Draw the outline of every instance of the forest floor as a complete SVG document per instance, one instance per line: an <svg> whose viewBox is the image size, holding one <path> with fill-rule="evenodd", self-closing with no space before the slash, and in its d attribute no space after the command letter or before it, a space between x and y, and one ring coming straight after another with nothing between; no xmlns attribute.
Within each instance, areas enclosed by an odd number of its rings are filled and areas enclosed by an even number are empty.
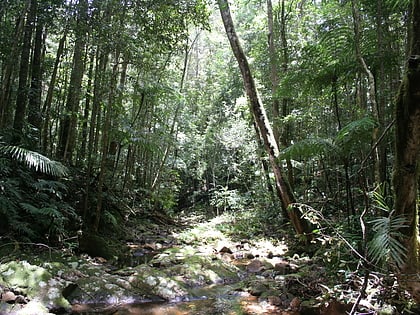
<svg viewBox="0 0 420 315"><path fill-rule="evenodd" d="M409 314L410 301L393 276L371 272L366 282L363 276L365 270L358 270L349 250L326 237L320 238L317 244L301 245L296 238L284 232L291 227L277 228L268 225L265 229L254 229L252 213L232 214L226 213L212 218L196 215L182 216L175 225L167 222L131 221L124 227L124 238L110 246L121 246L128 250L123 258L116 259L73 254L65 251L56 251L44 246L17 247L8 255L4 255L0 263L1 314L28 314L28 307L33 301L40 300L49 311L56 313L65 311L75 314L164 314L169 315L230 314L333 315L359 314ZM57 287L61 291L59 303L51 298L51 294ZM356 308L354 304L361 294L364 281L367 287ZM29 283L15 277L19 273L21 278L32 279ZM40 292L48 292L42 297L36 296ZM41 274L42 281L35 277Z"/></svg>

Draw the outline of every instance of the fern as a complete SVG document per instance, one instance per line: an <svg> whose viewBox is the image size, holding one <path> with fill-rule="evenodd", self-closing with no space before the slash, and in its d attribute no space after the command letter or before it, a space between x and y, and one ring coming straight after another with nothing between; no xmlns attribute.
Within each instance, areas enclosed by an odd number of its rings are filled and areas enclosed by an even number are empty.
<svg viewBox="0 0 420 315"><path fill-rule="evenodd" d="M406 220L403 216L392 216L392 212L391 215L387 217L378 218L368 222L374 225L372 228L375 232L373 239L368 244L368 252L371 258L374 262L383 264L390 263L394 264L399 268L403 266L406 255L406 249L400 241L403 236L399 231L403 228L407 227Z"/></svg>
<svg viewBox="0 0 420 315"><path fill-rule="evenodd" d="M334 147L332 141L328 139L316 138L308 138L293 144L285 149L280 154L281 158L300 159L308 159L316 156L320 156L327 155L328 153L333 151Z"/></svg>
<svg viewBox="0 0 420 315"><path fill-rule="evenodd" d="M375 120L370 117L365 117L358 120L352 122L347 125L340 130L336 137L335 141L334 141L337 146L341 148L342 153L346 155L353 151L356 148L363 144L369 143L373 129L375 128L376 124Z"/></svg>
<svg viewBox="0 0 420 315"><path fill-rule="evenodd" d="M61 200L63 196L63 192L67 192L67 188L66 185L58 181L47 180L41 179L37 179L39 180L32 185L38 192L42 192L51 194Z"/></svg>
<svg viewBox="0 0 420 315"><path fill-rule="evenodd" d="M21 207L26 210L29 214L36 216L43 216L49 218L55 218L62 219L63 216L62 216L61 212L58 211L56 207L52 206L39 208L31 204L22 202L21 204L20 202Z"/></svg>
<svg viewBox="0 0 420 315"><path fill-rule="evenodd" d="M118 221L115 215L110 212L111 211L105 210L104 213L104 218L105 222L113 226L114 227L118 226Z"/></svg>
<svg viewBox="0 0 420 315"><path fill-rule="evenodd" d="M7 155L9 155L14 159L24 164L29 168L33 169L38 172L58 177L66 176L68 172L67 168L59 162L51 160L47 157L37 152L26 149L18 146L6 145L0 145L0 153Z"/></svg>

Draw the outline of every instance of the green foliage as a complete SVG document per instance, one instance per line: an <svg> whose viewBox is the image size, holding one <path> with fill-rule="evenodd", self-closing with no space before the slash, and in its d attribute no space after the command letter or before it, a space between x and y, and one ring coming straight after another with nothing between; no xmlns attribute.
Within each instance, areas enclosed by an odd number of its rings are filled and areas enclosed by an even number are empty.
<svg viewBox="0 0 420 315"><path fill-rule="evenodd" d="M399 268L403 266L406 255L406 248L400 241L404 239L402 234L400 231L408 226L405 216L395 216L381 190L376 190L372 193L372 197L375 203L375 207L379 209L384 213L388 213L389 215L385 217L381 217L374 219L369 222L372 226L374 234L371 240L368 244L368 253L372 261L383 266L393 265Z"/></svg>
<svg viewBox="0 0 420 315"><path fill-rule="evenodd" d="M332 152L335 147L330 139L316 138L308 138L303 140L302 140L291 145L285 149L281 153L281 158L288 158L292 159L301 160L301 159L306 160L310 159L314 157L320 157L328 155Z"/></svg>
<svg viewBox="0 0 420 315"><path fill-rule="evenodd" d="M17 161L22 163L29 168L33 169L38 172L58 177L66 176L68 172L67 168L59 162L51 160L47 157L37 152L26 149L18 146L6 145L2 145L0 148L0 154L9 155L13 159Z"/></svg>
<svg viewBox="0 0 420 315"><path fill-rule="evenodd" d="M367 146L372 138L372 132L376 125L375 120L367 116L360 119L353 121L342 128L338 133L335 139L335 143L345 156L360 149Z"/></svg>
<svg viewBox="0 0 420 315"><path fill-rule="evenodd" d="M240 194L238 190L234 189L230 189L226 186L219 186L211 192L210 205L216 208L218 213L228 210L237 211L244 210L246 206L249 202L245 196Z"/></svg>
<svg viewBox="0 0 420 315"><path fill-rule="evenodd" d="M283 150L280 155L281 158L287 158L299 160L309 160L316 157L328 157L331 155L343 157L348 156L352 153L359 152L362 148L367 148L372 137L372 129L376 126L376 122L371 117L365 117L354 121L343 127L337 134L333 140L326 138L308 138L295 143Z"/></svg>
<svg viewBox="0 0 420 315"><path fill-rule="evenodd" d="M0 151L1 176L0 183L0 215L4 218L0 224L0 234L32 241L40 241L46 237L51 241L60 241L69 231L67 230L69 222L77 222L78 218L75 210L64 201L68 189L64 183L48 178L48 176L62 177L68 173L68 169L60 163L52 160L36 152L16 146L1 144Z"/></svg>
<svg viewBox="0 0 420 315"><path fill-rule="evenodd" d="M372 260L376 263L378 263L384 266L394 265L399 268L403 266L406 256L406 247L400 242L403 238L403 234L399 232L402 229L407 227L407 223L405 218L401 216L393 216L391 212L390 216L375 219L368 222L372 224L372 228L375 233L372 240L368 244L368 252Z"/></svg>

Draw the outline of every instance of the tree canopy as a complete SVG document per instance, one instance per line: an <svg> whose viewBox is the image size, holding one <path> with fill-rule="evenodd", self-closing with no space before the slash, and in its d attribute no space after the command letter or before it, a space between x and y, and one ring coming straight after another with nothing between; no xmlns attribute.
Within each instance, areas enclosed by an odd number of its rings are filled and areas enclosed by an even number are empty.
<svg viewBox="0 0 420 315"><path fill-rule="evenodd" d="M135 0L7 0L0 3L0 166L0 238L47 242L59 246L81 231L99 233L116 231L133 217L158 217L165 222L200 211L210 216L231 212L239 215L250 209L258 215L249 232L261 233L263 227L269 225L280 234L284 229L309 243L315 243L339 232L350 246L350 256L364 262L364 267L418 274L419 132L420 124L418 83L420 35L419 0L381 1L362 0L340 1L279 1Z"/></svg>

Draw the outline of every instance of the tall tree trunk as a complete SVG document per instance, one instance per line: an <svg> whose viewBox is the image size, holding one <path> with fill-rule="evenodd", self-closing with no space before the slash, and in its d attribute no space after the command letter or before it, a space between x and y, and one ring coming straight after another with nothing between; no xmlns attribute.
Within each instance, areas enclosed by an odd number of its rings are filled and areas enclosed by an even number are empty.
<svg viewBox="0 0 420 315"><path fill-rule="evenodd" d="M358 0L352 0L352 9L353 21L355 40L355 51L356 57L359 63L366 75L368 80L368 91L367 95L369 104L370 102L371 109L373 116L379 124L382 120L379 111L378 102L377 104L376 82L375 78L372 72L368 66L362 54L360 45L361 37L361 30L360 32L361 23L358 5ZM376 184L381 184L380 166L381 158L380 149L378 145L374 151L374 174ZM372 134L372 143L376 143L377 140L380 134L380 129L378 128L383 126L375 127Z"/></svg>
<svg viewBox="0 0 420 315"><path fill-rule="evenodd" d="M38 17L35 34L35 39L32 62L31 84L29 96L28 111L28 123L32 126L31 130L35 133L31 135L31 139L34 139L34 148L39 148L40 140L40 134L42 125L41 108L42 82L42 71L41 67L42 61L42 55L44 40L44 26L40 17Z"/></svg>
<svg viewBox="0 0 420 315"><path fill-rule="evenodd" d="M101 150L101 156L100 171L98 181L97 197L97 201L95 215L95 219L93 229L96 232L98 232L102 211L103 197L103 189L108 171L109 154L112 147L109 142L111 129L110 130L114 104L115 98L117 91L117 80L119 69L119 52L116 52L115 56L115 60L111 77L111 80L109 84L109 92L108 96L107 105L104 110L104 124L102 129Z"/></svg>
<svg viewBox="0 0 420 315"><path fill-rule="evenodd" d="M262 137L269 159L275 177L276 187L283 209L288 212L288 216L297 234L303 235L311 233L310 225L302 216L298 208L294 207L295 200L294 196L277 162L277 158L279 153L277 144L274 138L273 132L266 115L265 110L259 98L254 80L246 57L240 44L239 39L235 31L229 7L228 0L217 0L226 32L228 38L233 52L238 62L243 79L245 88L250 104L252 113Z"/></svg>
<svg viewBox="0 0 420 315"><path fill-rule="evenodd" d="M103 99L103 78L108 61L108 51L104 51L101 47L97 47L96 54L95 76L93 86L93 93L92 108L89 126L89 134L87 146L87 165L86 184L83 199L83 203L82 207L83 211L83 221L87 223L88 226L90 222L90 218L88 218L89 203L91 191L90 183L93 176L94 162L94 157L97 152L97 147L99 131L97 129L98 123L100 116L100 105Z"/></svg>
<svg viewBox="0 0 420 315"><path fill-rule="evenodd" d="M14 71L16 61L16 57L18 53L20 47L19 43L22 37L24 31L25 21L25 17L30 5L30 0L20 16L18 17L16 25L14 34L15 40L7 58L7 62L2 70L2 81L0 95L0 129L13 123L12 110L12 106L10 98L11 92L11 85L14 79Z"/></svg>
<svg viewBox="0 0 420 315"><path fill-rule="evenodd" d="M278 145L279 145L280 133L279 123L277 121L280 117L280 105L279 98L277 94L277 90L279 85L279 79L277 63L278 64L277 56L278 56L276 47L275 42L275 37L273 11L272 2L271 0L267 0L267 12L268 34L268 43L270 67L270 76L272 95L272 109L273 121L276 121L273 125L273 133Z"/></svg>
<svg viewBox="0 0 420 315"><path fill-rule="evenodd" d="M396 215L400 215L405 217L409 226L401 231L404 236L404 240L408 252L406 264L404 271L408 273L413 272L419 272L420 268L419 255L418 206L419 191L418 187L420 168L420 52L420 0L413 0L410 30L410 46L409 57L405 76L401 84L396 103L396 153L394 165L393 182L395 193L395 202L394 207Z"/></svg>
<svg viewBox="0 0 420 315"><path fill-rule="evenodd" d="M79 108L79 104L81 95L81 88L85 65L84 58L84 54L86 42L86 30L88 5L87 0L81 0L78 4L78 22L76 28L76 38L74 46L73 58L73 62L68 93L66 103L64 117L61 123L61 127L58 148L58 157L62 159L65 162L72 163L72 161L75 144L77 125L77 112Z"/></svg>
<svg viewBox="0 0 420 315"><path fill-rule="evenodd" d="M88 139L88 125L89 115L91 111L91 104L92 96L91 98L92 89L93 73L95 61L95 53L91 51L90 57L88 74L88 78L86 90L86 96L84 112L82 125L81 136L80 138L81 142L80 149L78 153L77 163L80 166L84 165L84 161L86 161L86 150Z"/></svg>
<svg viewBox="0 0 420 315"><path fill-rule="evenodd" d="M41 142L42 152L45 153L47 152L49 146L49 142L50 114L53 97L54 91L56 84L58 69L60 62L62 54L63 55L65 40L66 42L66 35L67 31L65 31L59 42L53 69L50 80L47 93L46 98L43 105L42 112L43 119L42 132L42 138Z"/></svg>
<svg viewBox="0 0 420 315"><path fill-rule="evenodd" d="M21 54L19 74L19 83L17 95L15 113L14 118L13 127L18 133L22 133L24 125L28 98L28 77L30 57L32 35L36 16L37 8L37 0L31 0L28 14L25 26L24 36L23 41ZM15 140L19 141L18 139Z"/></svg>
<svg viewBox="0 0 420 315"><path fill-rule="evenodd" d="M385 74L385 64L380 61L377 78L377 106L379 129L379 134L383 134L384 130L386 129L385 125L387 124L386 120L386 100L385 93L387 81ZM377 0L376 28L377 32L377 54L381 61L385 56L385 47L384 34L387 16L384 15L384 9L383 0ZM378 159L379 183L386 183L388 174L387 169L387 145L381 141L378 144Z"/></svg>

